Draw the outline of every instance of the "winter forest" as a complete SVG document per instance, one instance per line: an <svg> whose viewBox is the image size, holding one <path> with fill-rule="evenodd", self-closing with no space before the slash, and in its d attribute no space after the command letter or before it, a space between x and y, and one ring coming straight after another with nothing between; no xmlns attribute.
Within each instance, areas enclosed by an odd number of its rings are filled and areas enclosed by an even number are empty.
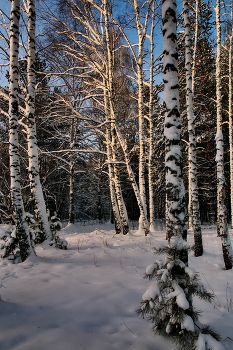
<svg viewBox="0 0 233 350"><path fill-rule="evenodd" d="M233 296L232 266L233 200L233 2L216 0L56 0L2 0L0 7L0 264L0 349L5 350L88 350L133 349L140 350L232 350Z"/></svg>

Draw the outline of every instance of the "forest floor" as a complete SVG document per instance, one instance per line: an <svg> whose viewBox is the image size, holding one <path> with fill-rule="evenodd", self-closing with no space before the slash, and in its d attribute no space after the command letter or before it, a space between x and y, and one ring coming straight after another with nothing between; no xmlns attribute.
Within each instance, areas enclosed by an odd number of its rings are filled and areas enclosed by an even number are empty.
<svg viewBox="0 0 233 350"><path fill-rule="evenodd" d="M153 253L153 247L164 244L165 231L157 231L146 237L139 235L134 229L130 236L115 235L113 225L69 225L61 230L60 236L68 241L68 250L60 250L52 247L44 249L41 245L36 248L37 256L31 257L23 263L14 265L1 262L0 273L0 350L152 350L170 350L174 347L169 341L159 336L155 336L151 329L151 323L137 316L136 311L140 306L141 297L152 282L143 279L146 267L158 259ZM189 262L189 266L199 272L200 278L208 290L214 293L215 297L214 302L210 304L195 298L194 306L203 311L203 316L199 321L212 327L222 335L222 342L227 350L233 350L233 270L225 271L222 256L220 238L216 237L216 229L213 227L203 228L204 256L196 258L191 252ZM188 236L188 240L192 245L193 239L191 231ZM0 234L4 232L5 226L0 224Z"/></svg>

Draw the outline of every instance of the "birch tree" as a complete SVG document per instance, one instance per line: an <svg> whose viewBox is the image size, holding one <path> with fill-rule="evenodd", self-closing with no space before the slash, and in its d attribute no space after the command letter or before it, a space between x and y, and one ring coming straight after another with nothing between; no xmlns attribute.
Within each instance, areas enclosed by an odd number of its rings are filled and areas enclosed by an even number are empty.
<svg viewBox="0 0 233 350"><path fill-rule="evenodd" d="M163 8L163 25L164 47L164 104L166 109L164 126L165 144L165 159L166 181L167 224L166 222L168 242L173 246L176 246L179 241L186 240L186 236L187 232L184 221L185 215L184 188L181 170L182 160L180 141L180 131L181 127L180 123L179 102L179 85L178 81L177 60L178 57L176 45L176 3L169 0L165 0ZM187 253L185 245L181 245L181 253L182 259L187 264Z"/></svg>
<svg viewBox="0 0 233 350"><path fill-rule="evenodd" d="M229 53L228 57L229 75L228 85L229 91L228 96L228 104L229 126L229 133L230 165L230 190L231 210L231 226L233 229L233 109L232 104L233 106L232 92L233 94L232 85L232 81L233 77L232 70L232 58L233 30L233 4L231 0L230 16L231 20L231 25L229 39Z"/></svg>
<svg viewBox="0 0 233 350"><path fill-rule="evenodd" d="M19 31L20 7L20 0L13 0L11 3L10 30L10 60L9 83L9 147L10 167L11 189L11 196L15 214L16 228L16 237L18 240L20 254L22 261L26 260L27 258L32 252L30 240L29 229L27 224L21 190L20 179L20 164L19 153L18 130L19 125L18 120L19 106L18 108L19 100L18 94L19 90L19 78L18 63Z"/></svg>
<svg viewBox="0 0 233 350"><path fill-rule="evenodd" d="M148 166L148 176L149 198L149 206L150 228L151 232L155 231L155 225L154 227L155 217L154 201L153 178L153 172L152 167L153 161L154 135L154 125L153 121L154 107L154 66L155 60L154 56L155 44L154 42L155 38L155 1L152 6L151 17L151 21L150 44L150 64L149 95L149 143Z"/></svg>
<svg viewBox="0 0 233 350"><path fill-rule="evenodd" d="M114 64L114 57L113 55L114 49L111 44L110 30L109 23L109 13L108 8L109 4L108 0L103 0L103 14L105 23L106 45L107 49L106 70L107 79L106 82L107 90L108 102L110 117L111 129L110 127L111 137L111 144L112 148L113 160L114 181L116 192L116 198L120 215L123 234L127 234L129 231L128 219L124 202L122 194L119 176L117 167L116 162L117 162L116 155L116 136L115 125L116 121L114 109L114 91L113 86Z"/></svg>
<svg viewBox="0 0 233 350"><path fill-rule="evenodd" d="M142 20L138 0L133 0L132 4L134 12L138 40L136 58L137 69L136 73L136 77L138 92L137 100L138 104L138 117L139 139L139 188L141 199L143 205L145 217L147 214L146 190L145 179L146 158L145 154L145 123L143 109L144 111L143 89L144 91L144 62L145 50L144 46L147 34L148 25L149 21L149 17L151 13L151 7L154 1L148 2L144 23ZM142 224L142 218L139 218L139 232Z"/></svg>
<svg viewBox="0 0 233 350"><path fill-rule="evenodd" d="M144 207L143 202L141 198L139 189L136 181L135 176L130 163L129 153L127 147L127 145L118 127L116 127L116 131L118 138L120 144L124 154L125 161L127 168L129 179L132 185L137 202L139 208L141 219L141 227L145 235L149 235L149 226L147 218L145 215Z"/></svg>
<svg viewBox="0 0 233 350"><path fill-rule="evenodd" d="M211 22L213 18L212 9L207 3L195 0L195 24L190 21L191 27L191 35L194 31L193 39L192 58L192 91L194 103L193 105L195 113L195 128L197 144L196 157L197 155L198 173L200 215L203 222L214 222L215 214L215 165L214 152L215 146L214 133L216 109L216 105L213 96L215 96L215 80L213 74L215 67L215 54L211 39L213 31L213 25ZM189 208L189 212L191 212L192 200L190 195ZM189 216L191 222L192 215ZM190 227L193 225L190 222Z"/></svg>
<svg viewBox="0 0 233 350"><path fill-rule="evenodd" d="M206 291L203 285L199 284L196 272L188 267L188 259L186 238L184 196L184 189L181 170L182 157L180 143L180 131L181 129L179 107L179 92L176 38L176 2L173 0L164 0L162 7L162 13L164 44L164 71L163 75L164 85L164 102L166 110L164 129L166 146L165 157L166 181L167 207L167 225L168 247L163 247L155 250L158 253L168 253L166 258L148 266L146 270L146 276L151 280L154 276L157 281L152 284L147 290L142 297L141 307L137 312L142 315L150 318L153 324L153 330L157 333L170 338L178 345L179 350L195 350L203 343L202 349L205 350L209 349L208 339L202 332L202 328L197 325L198 316L193 307L192 294L198 295L201 299L211 300L211 294ZM221 343L218 348L222 349Z"/></svg>
<svg viewBox="0 0 233 350"><path fill-rule="evenodd" d="M27 65L27 71L26 104L25 116L26 118L27 140L28 154L29 161L28 170L31 190L35 201L36 213L39 219L41 226L42 231L46 239L51 239L50 225L49 225L43 193L41 183L40 181L39 168L38 152L37 143L36 127L35 116L35 86L36 82L35 65L35 25L36 21L35 4L35 0L28 0L26 5L27 7L26 9L28 21L27 31L28 33Z"/></svg>
<svg viewBox="0 0 233 350"><path fill-rule="evenodd" d="M118 35L113 33L115 30L109 20L111 11L109 2L104 0L101 7L96 1L91 1L77 3L73 1L67 4L67 8L73 18L80 26L75 29L71 28L69 24L53 16L53 19L57 33L67 37L69 41L69 45L65 42L61 42L57 43L57 47L68 57L74 58L79 68L85 62L81 75L78 73L76 77L82 78L85 83L83 89L85 96L82 96L83 101L88 101L87 111L92 104L94 110L98 110L98 115L102 114L106 120L99 120L85 112L85 106L81 113L70 106L71 112L83 120L85 120L85 126L105 138L107 159L106 164L108 168L109 176L110 197L115 221L116 233L121 233L127 234L129 231L127 214L123 198L118 167L119 160L117 153L118 148L115 129L116 119L116 114L114 100L117 93L113 92L116 66L114 54L116 50L116 40ZM72 75L72 73L67 72L64 76ZM74 69L70 66L70 70Z"/></svg>
<svg viewBox="0 0 233 350"><path fill-rule="evenodd" d="M75 222L75 213L74 196L74 192L75 170L75 162L73 158L73 155L71 155L70 158L69 177L69 217L68 221L70 224L74 224ZM74 118L71 122L70 133L70 149L72 150L74 147L76 140L76 121Z"/></svg>
<svg viewBox="0 0 233 350"><path fill-rule="evenodd" d="M194 122L195 117L194 116L193 101L192 86L193 86L192 82L191 55L190 32L189 9L189 3L185 0L183 2L183 10L185 33L185 60L186 82L186 103L188 124L189 140L188 159L189 157L189 202L191 205L191 212L188 212L192 219L191 221L194 234L194 242L195 256L201 256L203 253L202 235L201 231L200 214L198 194L197 173L196 148L196 140Z"/></svg>
<svg viewBox="0 0 233 350"><path fill-rule="evenodd" d="M216 0L216 38L217 42L216 63L216 96L217 118L217 130L215 139L216 141L216 155L217 177L217 223L219 235L221 237L223 257L226 269L232 269L233 255L231 242L228 230L227 215L227 211L225 203L225 190L226 182L225 184L224 165L224 146L223 142L222 121L222 105L221 98L222 100L221 87L221 30L220 7L220 0Z"/></svg>

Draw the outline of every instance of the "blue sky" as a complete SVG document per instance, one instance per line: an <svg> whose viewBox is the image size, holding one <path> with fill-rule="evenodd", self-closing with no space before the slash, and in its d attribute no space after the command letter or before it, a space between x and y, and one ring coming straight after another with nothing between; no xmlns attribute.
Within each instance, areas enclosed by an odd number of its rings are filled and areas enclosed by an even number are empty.
<svg viewBox="0 0 233 350"><path fill-rule="evenodd" d="M9 0L1 0L0 8L1 12L5 13L8 16L10 16L10 8L11 4ZM3 86L7 85L7 81L5 77L6 73L6 67L0 67L0 85ZM2 49L0 52L0 64L5 63L4 58L2 54ZM2 41L0 41L0 46L6 47L6 43L5 43ZM2 21L2 16L1 18L1 23ZM6 32L5 32L2 34L6 34ZM1 27L1 31L2 33L2 29Z"/></svg>
<svg viewBox="0 0 233 350"><path fill-rule="evenodd" d="M2 0L1 3L0 7L1 9L2 10L7 14L11 13L10 12L10 1L8 0Z"/></svg>

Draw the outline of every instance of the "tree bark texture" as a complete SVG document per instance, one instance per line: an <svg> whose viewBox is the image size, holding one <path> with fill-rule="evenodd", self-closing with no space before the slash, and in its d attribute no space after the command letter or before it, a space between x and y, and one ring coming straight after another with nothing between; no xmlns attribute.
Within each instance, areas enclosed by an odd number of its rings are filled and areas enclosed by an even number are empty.
<svg viewBox="0 0 233 350"><path fill-rule="evenodd" d="M35 0L28 0L27 3L28 29L28 41L27 64L27 85L26 108L27 141L28 149L29 164L28 168L30 184L31 190L35 201L36 211L40 222L41 228L46 238L51 238L50 226L48 220L45 202L40 179L39 170L38 150L37 143L36 127L35 116L35 86L36 82L35 65L35 25L36 21L35 6Z"/></svg>
<svg viewBox="0 0 233 350"><path fill-rule="evenodd" d="M20 253L22 261L26 260L32 251L28 226L26 221L26 217L25 213L20 184L20 164L19 153L18 130L18 95L19 87L18 83L19 79L18 64L19 31L20 7L20 0L13 0L11 3L10 32L10 60L9 83L9 155L10 159L11 195L13 205L15 213L17 236L19 243Z"/></svg>
<svg viewBox="0 0 233 350"><path fill-rule="evenodd" d="M231 32L229 38L229 60L228 58L229 66L229 99L228 104L229 124L229 135L230 155L230 190L231 210L231 228L233 228L233 110L232 106L233 102L232 95L233 91L232 90L232 77L233 79L232 70L232 58L233 30L233 4L231 0L231 24L232 22Z"/></svg>
<svg viewBox="0 0 233 350"><path fill-rule="evenodd" d="M186 230L185 225L185 214L184 187L181 168L182 166L182 158L180 141L181 135L181 127L179 107L179 89L177 61L178 57L176 38L176 1L166 0L163 2L162 13L163 19L164 55L163 71L164 89L165 121L164 129L165 141L165 166L166 176L167 220L166 224L167 228L167 237L170 246L175 247L180 251L180 259L187 264L187 250L185 247Z"/></svg>
<svg viewBox="0 0 233 350"><path fill-rule="evenodd" d="M137 99L138 105L138 117L139 149L139 190L142 203L144 208L144 212L147 217L146 189L145 186L145 170L146 166L145 153L145 131L143 110L144 106L143 96L144 80L143 62L144 52L144 44L146 36L146 27L141 23L140 16L140 12L139 7L138 0L133 0L133 5L135 14L137 34L138 36L137 66L137 77L138 95ZM139 231L142 225L142 219L140 215L139 222Z"/></svg>
<svg viewBox="0 0 233 350"><path fill-rule="evenodd" d="M189 215L191 218L191 222L194 233L194 248L195 256L201 256L203 253L202 234L201 230L200 213L198 194L197 172L196 149L196 140L194 122L193 98L192 89L192 82L191 55L190 32L189 9L189 3L185 0L183 2L183 12L185 32L185 60L186 82L186 104L188 124L189 142L188 154L189 164L189 197L190 209Z"/></svg>
<svg viewBox="0 0 233 350"><path fill-rule="evenodd" d="M149 207L150 227L150 231L155 231L155 216L154 199L153 176L153 171L152 164L153 166L154 143L154 125L153 121L154 115L154 62L154 55L155 45L154 41L155 25L155 1L152 6L152 10L151 15L152 17L151 22L150 45L150 80L149 85L150 83L149 92L149 144L148 167L148 176L149 198Z"/></svg>
<svg viewBox="0 0 233 350"><path fill-rule="evenodd" d="M124 154L125 161L127 168L129 179L132 185L137 202L139 208L142 225L142 227L146 235L150 234L149 233L149 226L147 218L145 214L143 202L140 195L139 189L137 185L133 170L130 164L130 160L129 155L126 143L120 131L116 126L116 133L120 144Z"/></svg>
<svg viewBox="0 0 233 350"><path fill-rule="evenodd" d="M107 122L108 122L106 128L106 148L108 167L109 183L110 195L112 210L114 221L115 226L116 234L120 234L122 231L122 226L118 207L115 192L114 176L113 165L112 155L111 142L111 127L110 123L108 109L109 111L108 104L108 100L107 91L106 80L105 82L104 98L105 108L105 114Z"/></svg>
<svg viewBox="0 0 233 350"><path fill-rule="evenodd" d="M226 182L225 184L224 163L224 148L222 128L222 111L221 78L221 30L220 7L220 0L216 0L216 28L217 36L216 69L216 96L217 118L216 148L216 155L217 177L217 221L219 236L221 237L223 257L226 269L232 269L233 255L232 248L228 229L227 216L227 211L225 203L225 190Z"/></svg>
<svg viewBox="0 0 233 350"><path fill-rule="evenodd" d="M108 0L103 0L103 12L105 24L106 46L107 50L106 63L106 77L107 75L106 83L108 103L106 104L107 108L107 112L110 116L110 125L109 135L111 139L111 151L112 155L113 167L113 175L116 199L118 207L118 211L120 216L122 231L125 236L129 231L128 218L125 207L123 198L122 193L119 174L117 166L116 150L117 146L116 141L116 135L115 126L116 122L114 106L114 86L113 82L114 72L114 61L113 48L111 42L109 23Z"/></svg>

